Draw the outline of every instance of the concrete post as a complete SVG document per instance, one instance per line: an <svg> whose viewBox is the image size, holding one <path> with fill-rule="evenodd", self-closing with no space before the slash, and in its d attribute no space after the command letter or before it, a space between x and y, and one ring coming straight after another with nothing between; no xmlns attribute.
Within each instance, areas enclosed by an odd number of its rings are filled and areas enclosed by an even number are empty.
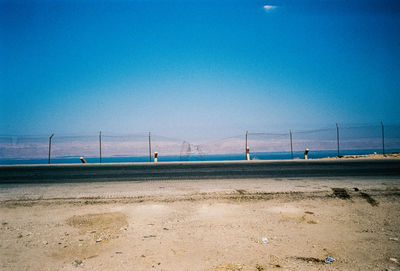
<svg viewBox="0 0 400 271"><path fill-rule="evenodd" d="M305 149L304 155L304 159L307 160L308 159L308 155L309 149L307 149L309 148Z"/></svg>
<svg viewBox="0 0 400 271"><path fill-rule="evenodd" d="M154 155L154 163L157 163L158 161L158 152L155 152Z"/></svg>

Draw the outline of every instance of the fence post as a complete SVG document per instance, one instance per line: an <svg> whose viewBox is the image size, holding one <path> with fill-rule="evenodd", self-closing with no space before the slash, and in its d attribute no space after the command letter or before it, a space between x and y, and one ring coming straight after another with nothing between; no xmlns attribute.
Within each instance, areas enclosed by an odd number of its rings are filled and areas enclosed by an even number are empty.
<svg viewBox="0 0 400 271"><path fill-rule="evenodd" d="M384 125L382 121L381 120L382 135L382 154L385 155L385 151L384 140Z"/></svg>
<svg viewBox="0 0 400 271"><path fill-rule="evenodd" d="M100 157L99 159L101 164L102 162L102 133L100 130L99 135L99 153Z"/></svg>
<svg viewBox="0 0 400 271"><path fill-rule="evenodd" d="M340 148L339 133L339 127L337 123L336 122L337 137L337 156L340 157Z"/></svg>
<svg viewBox="0 0 400 271"><path fill-rule="evenodd" d="M51 134L51 136L49 138L49 145L48 160L48 164L50 164L51 151L51 147L52 139L54 135L55 134Z"/></svg>
<svg viewBox="0 0 400 271"><path fill-rule="evenodd" d="M248 131L246 131L245 142L245 147L246 159L247 161L247 156L248 142Z"/></svg>
<svg viewBox="0 0 400 271"><path fill-rule="evenodd" d="M149 144L149 162L152 162L151 147L151 134L150 131L148 136Z"/></svg>
<svg viewBox="0 0 400 271"><path fill-rule="evenodd" d="M290 140L291 154L291 159L293 159L293 152L292 137L292 132L290 128L289 132L290 130Z"/></svg>

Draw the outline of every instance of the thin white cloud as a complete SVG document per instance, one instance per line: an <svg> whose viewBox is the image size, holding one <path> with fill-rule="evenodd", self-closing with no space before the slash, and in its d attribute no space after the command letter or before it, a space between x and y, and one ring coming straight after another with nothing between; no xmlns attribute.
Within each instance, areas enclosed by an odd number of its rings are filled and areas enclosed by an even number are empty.
<svg viewBox="0 0 400 271"><path fill-rule="evenodd" d="M267 11L271 11L277 8L277 6L271 5L264 5L264 7L263 8Z"/></svg>

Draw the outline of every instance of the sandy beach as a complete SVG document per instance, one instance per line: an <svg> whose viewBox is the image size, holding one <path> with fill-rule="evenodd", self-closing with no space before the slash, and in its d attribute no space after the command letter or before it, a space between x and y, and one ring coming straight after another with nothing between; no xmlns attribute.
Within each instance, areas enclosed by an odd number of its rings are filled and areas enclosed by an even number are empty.
<svg viewBox="0 0 400 271"><path fill-rule="evenodd" d="M67 184L1 185L0 196L0 263L0 270L9 270L400 270L400 201L399 178L292 178L288 179L254 179L183 181L117 182ZM328 256L336 260L330 263L324 263Z"/></svg>

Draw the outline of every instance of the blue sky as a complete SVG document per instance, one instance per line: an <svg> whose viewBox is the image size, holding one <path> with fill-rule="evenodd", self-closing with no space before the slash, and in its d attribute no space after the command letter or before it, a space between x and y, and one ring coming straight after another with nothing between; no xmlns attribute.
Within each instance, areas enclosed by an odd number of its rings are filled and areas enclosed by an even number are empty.
<svg viewBox="0 0 400 271"><path fill-rule="evenodd" d="M133 133L147 131L167 136L190 139L223 137L251 131L286 130L290 128L311 128L332 126L336 123L400 123L400 4L396 1L217 1L172 0L168 1L56 1L0 1L0 134L94 134L100 131L118 133ZM276 8L267 9L265 4Z"/></svg>

